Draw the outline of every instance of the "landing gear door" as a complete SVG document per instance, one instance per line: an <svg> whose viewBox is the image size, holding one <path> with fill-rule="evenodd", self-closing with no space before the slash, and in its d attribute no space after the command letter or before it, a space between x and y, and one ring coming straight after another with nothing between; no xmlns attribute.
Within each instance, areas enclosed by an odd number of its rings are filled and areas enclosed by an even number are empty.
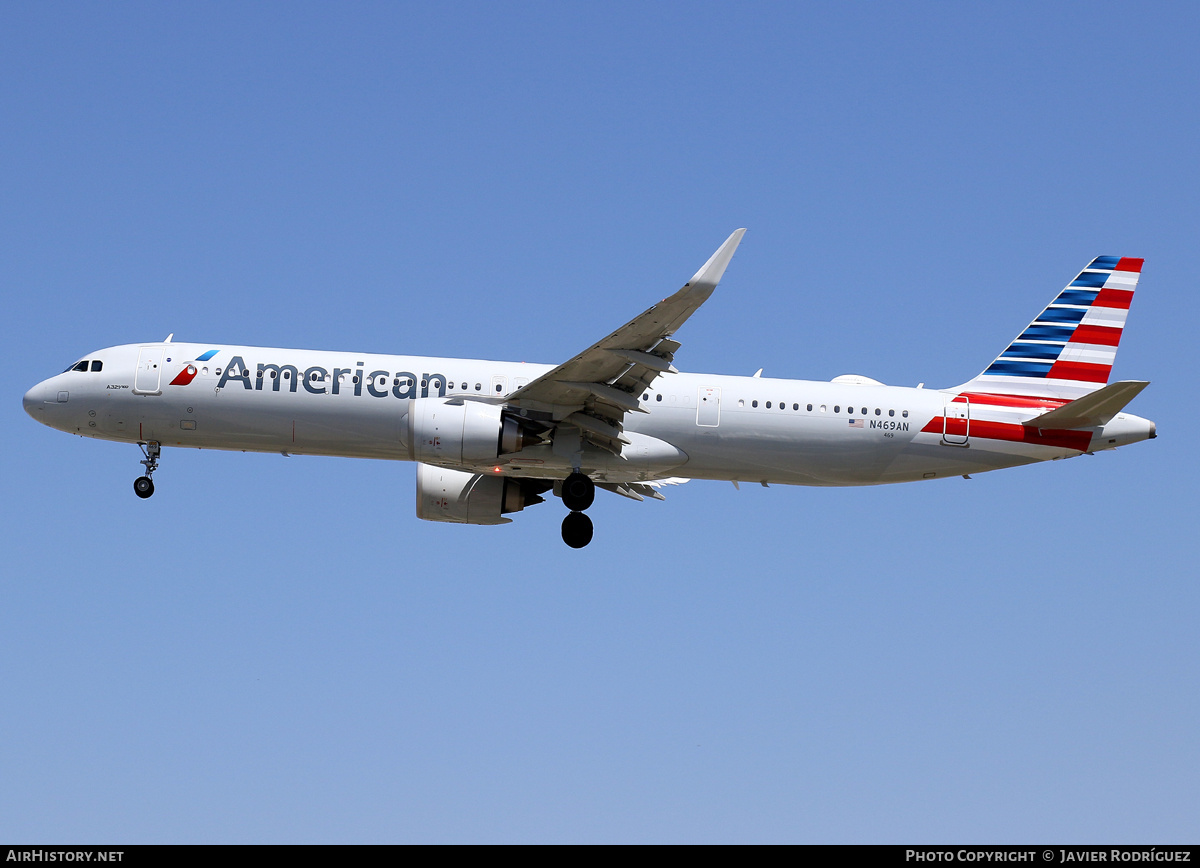
<svg viewBox="0 0 1200 868"><path fill-rule="evenodd" d="M970 412L969 399L965 396L959 396L945 403L943 442L948 445L964 446L968 445L969 439Z"/></svg>
<svg viewBox="0 0 1200 868"><path fill-rule="evenodd" d="M139 394L160 394L161 371L164 348L160 347L144 347L140 349L133 387L133 392Z"/></svg>
<svg viewBox="0 0 1200 868"><path fill-rule="evenodd" d="M697 410L696 425L702 427L718 427L720 419L720 407L721 389L716 387L706 387L702 386L698 388L697 403Z"/></svg>

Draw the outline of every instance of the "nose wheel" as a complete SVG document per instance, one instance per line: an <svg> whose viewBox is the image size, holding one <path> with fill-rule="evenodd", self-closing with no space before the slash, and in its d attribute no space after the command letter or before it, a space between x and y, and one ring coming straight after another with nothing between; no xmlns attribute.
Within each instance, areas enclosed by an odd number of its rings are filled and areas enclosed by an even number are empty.
<svg viewBox="0 0 1200 868"><path fill-rule="evenodd" d="M134 483L135 494L140 498L145 499L151 497L154 492L154 485L152 478L154 471L158 469L158 462L161 452L161 447L158 442L152 441L146 444L138 444L144 455L144 460L140 462L146 469L146 474L136 479Z"/></svg>
<svg viewBox="0 0 1200 868"><path fill-rule="evenodd" d="M587 475L577 471L570 474L564 481L561 488L561 495L564 505L571 511L564 519L562 525L562 538L568 546L578 549L586 546L592 541L594 528L592 521L583 511L593 504L595 493L595 485Z"/></svg>

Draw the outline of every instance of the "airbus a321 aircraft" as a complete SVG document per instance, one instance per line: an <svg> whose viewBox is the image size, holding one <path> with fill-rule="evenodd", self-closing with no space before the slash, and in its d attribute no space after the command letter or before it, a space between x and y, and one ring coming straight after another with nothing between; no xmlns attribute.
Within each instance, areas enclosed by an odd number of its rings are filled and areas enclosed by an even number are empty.
<svg viewBox="0 0 1200 868"><path fill-rule="evenodd" d="M69 433L140 445L146 473L133 483L138 497L149 498L163 446L407 460L417 463L416 512L422 520L499 525L552 490L568 510L561 533L569 547L586 547L594 532L586 511L598 487L635 500L662 499L661 487L696 479L823 486L873 485L957 476L1095 452L1155 437L1155 423L1121 411L1149 383L1108 380L1143 260L1102 255L1090 262L980 375L960 386L940 390L891 386L854 374L825 382L679 373L673 363L680 345L672 336L715 290L746 230L737 229L681 289L560 366L505 362L172 342L133 344L98 350L26 392L23 406L36 421Z"/></svg>

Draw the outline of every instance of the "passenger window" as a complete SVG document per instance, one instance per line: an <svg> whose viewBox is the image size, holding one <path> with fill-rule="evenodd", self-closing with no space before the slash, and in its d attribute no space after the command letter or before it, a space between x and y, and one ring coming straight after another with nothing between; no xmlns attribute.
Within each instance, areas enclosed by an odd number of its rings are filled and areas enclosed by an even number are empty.
<svg viewBox="0 0 1200 868"><path fill-rule="evenodd" d="M835 405L834 408L834 412L839 414L840 410L840 405Z"/></svg>
<svg viewBox="0 0 1200 868"><path fill-rule="evenodd" d="M807 410L808 412L812 412L813 408L813 404L808 404L807 406Z"/></svg>
<svg viewBox="0 0 1200 868"><path fill-rule="evenodd" d="M503 385L498 383L495 387L495 391L498 393L502 392L503 388Z"/></svg>
<svg viewBox="0 0 1200 868"><path fill-rule="evenodd" d="M660 403L663 399L663 397L661 393L656 395L656 401Z"/></svg>
<svg viewBox="0 0 1200 868"><path fill-rule="evenodd" d="M875 415L877 416L881 415L881 409L877 408L875 410Z"/></svg>
<svg viewBox="0 0 1200 868"><path fill-rule="evenodd" d="M752 405L753 409L758 407L758 403L757 399L752 401Z"/></svg>
<svg viewBox="0 0 1200 868"><path fill-rule="evenodd" d="M902 412L902 417L907 418L909 414L909 411L905 410L903 411Z"/></svg>
<svg viewBox="0 0 1200 868"><path fill-rule="evenodd" d="M98 372L102 371L103 365L102 361L98 360L93 360L91 363L91 372Z"/></svg>
<svg viewBox="0 0 1200 868"><path fill-rule="evenodd" d="M468 388L468 384L466 382L462 382L461 385L461 390L465 392Z"/></svg>
<svg viewBox="0 0 1200 868"><path fill-rule="evenodd" d="M765 408L769 410L772 406L772 403L768 400L765 404Z"/></svg>
<svg viewBox="0 0 1200 868"><path fill-rule="evenodd" d="M480 383L476 383L474 389L475 387L475 391L481 391L481 385Z"/></svg>
<svg viewBox="0 0 1200 868"><path fill-rule="evenodd" d="M825 413L823 412L827 412L827 406L825 405L820 405L820 412Z"/></svg>
<svg viewBox="0 0 1200 868"><path fill-rule="evenodd" d="M895 413L894 409L889 409L889 416L894 417Z"/></svg>

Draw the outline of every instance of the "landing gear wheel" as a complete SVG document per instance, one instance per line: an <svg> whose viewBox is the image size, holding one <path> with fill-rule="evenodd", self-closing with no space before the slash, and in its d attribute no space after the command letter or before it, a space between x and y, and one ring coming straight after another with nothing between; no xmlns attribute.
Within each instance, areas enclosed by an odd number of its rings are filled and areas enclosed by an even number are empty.
<svg viewBox="0 0 1200 868"><path fill-rule="evenodd" d="M589 477L581 473L573 472L562 483L562 499L566 507L573 512L585 510L593 503L595 495L595 485Z"/></svg>
<svg viewBox="0 0 1200 868"><path fill-rule="evenodd" d="M138 445L145 457L140 463L146 468L146 474L136 479L134 483L134 490L138 497L144 499L149 498L154 492L154 485L152 481L152 475L158 467L158 460L161 454L161 444L156 441L150 441L144 444L139 441Z"/></svg>
<svg viewBox="0 0 1200 868"><path fill-rule="evenodd" d="M591 520L584 512L573 511L564 518L562 525L562 538L568 546L576 549L583 548L589 544L593 536L593 525Z"/></svg>

